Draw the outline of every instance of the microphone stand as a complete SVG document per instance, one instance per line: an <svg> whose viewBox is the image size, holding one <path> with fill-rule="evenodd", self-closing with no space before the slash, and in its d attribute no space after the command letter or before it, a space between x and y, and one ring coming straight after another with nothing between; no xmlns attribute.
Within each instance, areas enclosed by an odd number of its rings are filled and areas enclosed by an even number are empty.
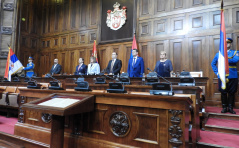
<svg viewBox="0 0 239 148"><path fill-rule="evenodd" d="M171 89L171 93L173 91L172 87L172 83L163 77L161 76L160 76L156 71L157 76L161 78L170 84ZM152 72L156 72L155 71L153 71L149 68L146 69Z"/></svg>
<svg viewBox="0 0 239 148"><path fill-rule="evenodd" d="M108 78L118 82L122 84L123 88L124 91L124 83L123 83L120 81L116 79L112 78L107 75L104 75L105 71L105 69L102 71L104 72L102 76L104 76Z"/></svg>

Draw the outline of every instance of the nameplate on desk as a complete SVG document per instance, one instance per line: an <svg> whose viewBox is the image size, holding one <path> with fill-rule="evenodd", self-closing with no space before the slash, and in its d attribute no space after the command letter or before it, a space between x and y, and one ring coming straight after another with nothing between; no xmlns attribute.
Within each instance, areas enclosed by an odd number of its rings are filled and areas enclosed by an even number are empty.
<svg viewBox="0 0 239 148"><path fill-rule="evenodd" d="M65 108L79 101L81 100L79 100L67 98L62 99L64 98L53 98L53 99L40 103L37 105L45 106L56 107L61 108Z"/></svg>

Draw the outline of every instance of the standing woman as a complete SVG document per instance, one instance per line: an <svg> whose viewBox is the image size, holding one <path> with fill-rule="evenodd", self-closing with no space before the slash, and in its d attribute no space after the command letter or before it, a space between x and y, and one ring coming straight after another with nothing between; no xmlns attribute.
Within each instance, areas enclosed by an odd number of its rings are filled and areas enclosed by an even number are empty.
<svg viewBox="0 0 239 148"><path fill-rule="evenodd" d="M87 74L90 75L99 74L100 72L100 66L97 62L96 64L96 58L92 56L90 58L90 64L88 64Z"/></svg>
<svg viewBox="0 0 239 148"><path fill-rule="evenodd" d="M163 77L170 77L170 73L174 72L173 71L173 69L172 62L168 59L167 58L166 53L165 51L161 51L160 54L160 59L161 60L157 61L154 71L158 73L157 74Z"/></svg>

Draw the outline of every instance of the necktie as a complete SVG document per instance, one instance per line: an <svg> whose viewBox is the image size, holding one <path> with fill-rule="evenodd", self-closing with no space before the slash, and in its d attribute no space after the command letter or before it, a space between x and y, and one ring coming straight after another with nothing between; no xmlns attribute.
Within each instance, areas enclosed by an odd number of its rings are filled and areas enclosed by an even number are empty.
<svg viewBox="0 0 239 148"><path fill-rule="evenodd" d="M78 72L79 70L82 65L82 64L78 66Z"/></svg>
<svg viewBox="0 0 239 148"><path fill-rule="evenodd" d="M111 65L110 73L114 72L113 71L113 68L115 60L112 60Z"/></svg>
<svg viewBox="0 0 239 148"><path fill-rule="evenodd" d="M55 64L53 69L55 69L55 68L57 64Z"/></svg>
<svg viewBox="0 0 239 148"><path fill-rule="evenodd" d="M134 66L136 62L136 58L133 58L133 62L132 66L134 67Z"/></svg>

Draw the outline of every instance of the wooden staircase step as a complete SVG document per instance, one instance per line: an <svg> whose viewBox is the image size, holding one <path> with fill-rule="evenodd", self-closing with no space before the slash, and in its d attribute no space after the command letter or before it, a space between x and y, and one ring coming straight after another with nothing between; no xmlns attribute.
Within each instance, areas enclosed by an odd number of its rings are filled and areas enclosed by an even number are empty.
<svg viewBox="0 0 239 148"><path fill-rule="evenodd" d="M217 118L213 118L209 117L204 127L206 131L207 130L221 132L225 133L238 134L239 136L239 120L233 120Z"/></svg>
<svg viewBox="0 0 239 148"><path fill-rule="evenodd" d="M203 115L204 117L207 116L211 118L220 118L224 119L237 120L239 121L239 109L234 109L235 112L237 112L237 114L225 113L221 113L222 108L220 107L214 107L208 106L205 108L205 112L203 112Z"/></svg>
<svg viewBox="0 0 239 148"><path fill-rule="evenodd" d="M230 134L217 132L211 131L200 131L201 139L198 141L197 146L199 148L216 148L220 147L227 148L234 148L239 147L239 135Z"/></svg>

